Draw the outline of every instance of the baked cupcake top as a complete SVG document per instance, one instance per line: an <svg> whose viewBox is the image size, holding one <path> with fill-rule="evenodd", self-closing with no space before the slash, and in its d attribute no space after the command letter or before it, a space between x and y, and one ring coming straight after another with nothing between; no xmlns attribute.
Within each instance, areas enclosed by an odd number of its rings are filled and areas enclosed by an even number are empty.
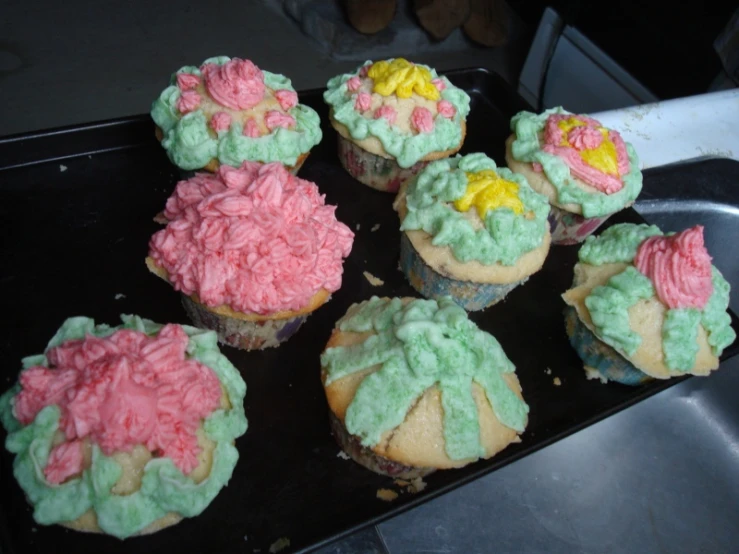
<svg viewBox="0 0 739 554"><path fill-rule="evenodd" d="M407 186L404 197L407 210L400 227L402 231L423 231L432 236L431 244L438 247L449 247L455 258L462 263L476 261L487 266L498 264L513 266L525 254L540 247L548 234L547 218L550 208L547 198L532 190L524 177L505 168L498 168L493 160L480 152L433 162L426 167Z"/></svg>
<svg viewBox="0 0 739 554"><path fill-rule="evenodd" d="M573 114L557 106L540 114L523 111L517 114L511 119L511 128L515 135L509 151L515 161L532 163L534 172L543 173L556 190L556 197L551 199L554 204L567 209L572 207L588 218L611 214L634 202L642 187L642 174L639 168L639 160L631 144L624 142L617 131L605 128L596 120L586 116Z"/></svg>
<svg viewBox="0 0 739 554"><path fill-rule="evenodd" d="M203 168L214 158L224 165L238 166L245 161L280 162L288 166L295 165L299 157L321 141L320 119L313 109L298 103L297 94L285 76L262 70L249 60L220 56L205 60L200 66L184 66L171 76L170 84L152 104L151 116L163 133L162 143L171 161L182 169L191 170Z"/></svg>
<svg viewBox="0 0 739 554"><path fill-rule="evenodd" d="M92 318L78 317L67 319L48 344L43 354L24 358L18 383L0 397L0 418L8 433L6 448L16 454L14 473L34 509L34 517L40 524L67 523L94 509L100 530L122 539L136 533L171 512L190 518L201 513L230 478L239 455L232 442L247 430L243 404L247 387L238 372L218 350L215 333L173 324L162 326L136 316L123 316L121 326L96 325ZM206 443L212 455L209 465L201 460ZM140 472L128 471L137 464Z"/></svg>
<svg viewBox="0 0 739 554"><path fill-rule="evenodd" d="M566 302L576 308L581 319L601 340L615 349L642 371L656 378L666 378L687 373L703 375L718 367L718 357L736 338L727 309L730 286L713 264L704 244L702 225L674 234L664 235L656 226L628 224L618 224L609 228L597 237L588 237L580 250L573 288L563 295Z"/></svg>
<svg viewBox="0 0 739 554"><path fill-rule="evenodd" d="M292 175L279 163L263 164L245 161L239 169L223 165L215 175L201 173L188 180L179 182L167 202L164 215L168 221L166 228L155 233L150 242L149 255L154 264L167 272L167 278L178 291L197 297L197 301L209 307L227 306L235 312L261 314L300 310L310 304L314 295L325 292L325 298L341 286L344 259L351 250L354 234L335 217L336 206L327 205L315 184Z"/></svg>
<svg viewBox="0 0 739 554"><path fill-rule="evenodd" d="M328 81L324 98L331 108L331 123L341 135L355 142L368 152L388 158L395 158L400 167L407 168L430 155L460 148L464 137L465 119L469 111L469 96L462 90L456 87L445 77L439 77L434 69L424 65L412 63L402 58L376 62L368 61L354 72L336 76Z"/></svg>
<svg viewBox="0 0 739 554"><path fill-rule="evenodd" d="M481 428L478 402L473 393L474 385L481 387L497 422L512 432L507 444L523 431L527 423L528 406L519 396L520 389L516 380L515 393L509 382L509 376L515 380L514 367L495 338L477 327L468 317L465 311L448 298L433 300L374 298L353 306L337 324L337 332L362 334L363 341L348 346L330 347L325 350L321 359L325 387L351 376L361 379L343 417L346 430L357 437L365 447L377 447L387 439L387 434L402 424L419 400L431 393L440 391L443 411L443 444L446 455L453 461L472 461L495 453L486 452L481 440L488 430ZM430 444L428 448L438 448L440 444Z"/></svg>

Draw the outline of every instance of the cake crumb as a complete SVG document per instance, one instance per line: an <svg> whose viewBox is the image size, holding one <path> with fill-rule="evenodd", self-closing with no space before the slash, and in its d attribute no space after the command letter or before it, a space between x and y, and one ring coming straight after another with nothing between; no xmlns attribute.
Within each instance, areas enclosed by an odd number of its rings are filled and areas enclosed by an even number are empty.
<svg viewBox="0 0 739 554"><path fill-rule="evenodd" d="M126 298L126 295L122 293L116 293L114 297L115 300L120 300Z"/></svg>
<svg viewBox="0 0 739 554"><path fill-rule="evenodd" d="M367 271L364 271L364 276L371 285L376 287L384 285L384 281L376 277Z"/></svg>
<svg viewBox="0 0 739 554"><path fill-rule="evenodd" d="M397 486L402 487L406 487L410 485L410 482L402 479L396 479L394 482Z"/></svg>
<svg viewBox="0 0 739 554"><path fill-rule="evenodd" d="M414 494L422 491L426 488L427 484L422 477L415 477L411 482L409 489Z"/></svg>
<svg viewBox="0 0 739 554"><path fill-rule="evenodd" d="M347 453L343 451L339 451L336 456L344 460L349 460L350 458L350 457Z"/></svg>
<svg viewBox="0 0 739 554"><path fill-rule="evenodd" d="M378 489L376 495L377 498L386 502L391 502L398 497L398 493L390 489Z"/></svg>
<svg viewBox="0 0 739 554"><path fill-rule="evenodd" d="M62 164L60 164L59 167L60 172L65 172L68 168L68 167Z"/></svg>
<svg viewBox="0 0 739 554"><path fill-rule="evenodd" d="M361 228L361 224L357 223L355 228L358 232Z"/></svg>
<svg viewBox="0 0 739 554"><path fill-rule="evenodd" d="M269 550L270 554L274 554L290 546L290 539L285 537L281 537L274 542L270 545Z"/></svg>
<svg viewBox="0 0 739 554"><path fill-rule="evenodd" d="M545 372L547 375L551 375L552 372L550 368L547 367L545 371Z"/></svg>
<svg viewBox="0 0 739 554"><path fill-rule="evenodd" d="M92 159L92 155L88 155L88 157L87 155L88 159Z"/></svg>
<svg viewBox="0 0 739 554"><path fill-rule="evenodd" d="M555 377L553 380L553 384L556 386L560 386L562 384L560 379L559 377Z"/></svg>
<svg viewBox="0 0 739 554"><path fill-rule="evenodd" d="M381 225L378 223L371 228L371 232L373 232L377 231L380 227Z"/></svg>
<svg viewBox="0 0 739 554"><path fill-rule="evenodd" d="M584 366L585 373L588 380L596 380L594 379L600 380L600 382L604 384L608 383L608 379L597 370L593 368L588 366Z"/></svg>

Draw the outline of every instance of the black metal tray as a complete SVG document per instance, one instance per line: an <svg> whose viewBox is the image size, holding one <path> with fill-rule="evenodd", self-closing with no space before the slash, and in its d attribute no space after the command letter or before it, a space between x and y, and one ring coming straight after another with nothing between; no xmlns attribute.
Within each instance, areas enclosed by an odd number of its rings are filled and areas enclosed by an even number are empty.
<svg viewBox="0 0 739 554"><path fill-rule="evenodd" d="M335 322L350 304L377 295L417 295L398 270L399 233L397 217L391 207L392 197L356 183L337 163L335 134L328 125L320 91L301 93L301 100L318 110L324 123L324 141L314 149L300 175L319 184L329 203L338 205L337 217L358 231L351 255L346 262L343 286L282 348L248 354L224 346L223 351L241 371L247 383L246 411L250 429L237 443L241 456L231 481L203 514L152 536L121 541L36 524L11 471L11 457L3 448L0 457L0 549L7 553L90 552L189 553L266 551L280 537L290 538L290 550L309 549L379 521L482 476L677 383L681 378L633 388L585 380L581 363L565 338L560 294L570 285L577 247L553 247L543 270L512 292L504 303L470 317L496 336L515 365L532 412L522 443L509 447L493 459L427 477L428 488L417 494L404 493L390 504L376 499L377 489L393 486L392 480L371 473L355 463L337 457L338 449L329 432L327 408L319 378L319 356ZM177 179L177 173L154 138L149 117L140 117L0 139L0 279L4 328L0 340L0 390L8 388L18 375L21 357L41 352L62 321L71 315L88 315L100 322L117 323L119 313L136 313L160 322L187 322L177 293L146 270L143 262L150 236L159 228L151 219L162 208ZM473 96L464 152L485 151L501 164L510 115L526 107L503 80L480 69L451 72L449 77ZM612 217L610 223L643 221L632 209ZM366 270L385 281L384 287L372 287L362 274ZM738 352L736 345L724 352L724 360ZM647 171L644 187L648 190L651 176Z"/></svg>

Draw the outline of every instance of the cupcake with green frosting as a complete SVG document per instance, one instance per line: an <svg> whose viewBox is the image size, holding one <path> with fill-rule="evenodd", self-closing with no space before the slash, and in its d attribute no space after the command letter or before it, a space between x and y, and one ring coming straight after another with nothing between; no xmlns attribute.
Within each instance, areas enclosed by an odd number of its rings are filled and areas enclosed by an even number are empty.
<svg viewBox="0 0 739 554"><path fill-rule="evenodd" d="M535 190L547 196L552 206L550 220L553 244L577 244L593 233L612 214L632 205L642 189L642 175L636 153L631 145L623 140L617 131L603 127L598 121L583 115L572 114L559 106L539 114L520 112L511 119L511 128L513 134L506 143L506 162L512 170L524 175Z"/></svg>
<svg viewBox="0 0 739 554"><path fill-rule="evenodd" d="M330 122L337 132L339 158L345 169L360 182L381 191L396 192L401 184L416 174L431 161L449 157L460 149L464 141L470 98L466 93L428 66L412 63L402 58L376 62L368 61L353 72L337 76L328 81L324 99L330 107Z"/></svg>
<svg viewBox="0 0 739 554"><path fill-rule="evenodd" d="M636 385L654 379L666 379L689 374L703 376L718 368L720 355L736 338L728 311L730 286L712 262L703 241L703 227L696 226L676 234L665 235L654 225L618 224L609 228L597 237L589 237L579 251L579 262L575 265L573 287L564 293L566 328L571 343L583 361L588 377L630 385Z"/></svg>
<svg viewBox="0 0 739 554"><path fill-rule="evenodd" d="M498 168L493 160L480 152L431 163L414 179L401 188L394 204L401 221L400 267L413 287L427 298L437 298L449 295L468 311L480 310L503 300L508 293L541 269L549 251L550 235L547 217L550 207L546 198L532 189L524 177L505 168Z"/></svg>
<svg viewBox="0 0 739 554"><path fill-rule="evenodd" d="M478 328L451 298L436 300L373 297L368 301L353 305L337 323L321 358L322 378L329 407L332 431L341 449L360 464L377 473L404 479L420 477L438 469L458 468L481 459L490 458L512 443L518 442L527 424L529 408L523 399L514 366L494 337Z"/></svg>
<svg viewBox="0 0 739 554"><path fill-rule="evenodd" d="M306 159L312 147L319 143L322 137L319 117L312 108L298 103L298 96L287 77L260 69L249 60L220 56L205 60L200 66L183 66L172 75L168 86L152 104L151 115L156 125L156 134L171 161L183 171L204 170L213 172L221 165L239 167L244 161L279 162L295 173Z"/></svg>
<svg viewBox="0 0 739 554"><path fill-rule="evenodd" d="M152 533L203 512L230 479L239 456L234 442L247 428L243 405L247 386L236 369L219 351L215 332L172 324L162 326L136 316L123 316L123 324L113 328L82 316L65 320L42 354L24 358L18 383L0 397L0 420L7 432L6 448L15 455L12 471L32 507L34 520L41 525L57 524L80 531L102 533L121 538Z"/></svg>

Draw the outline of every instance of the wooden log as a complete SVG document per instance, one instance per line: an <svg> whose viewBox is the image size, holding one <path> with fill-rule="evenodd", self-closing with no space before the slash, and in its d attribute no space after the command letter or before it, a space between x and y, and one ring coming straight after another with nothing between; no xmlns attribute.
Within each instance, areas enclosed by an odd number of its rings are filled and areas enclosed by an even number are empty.
<svg viewBox="0 0 739 554"><path fill-rule="evenodd" d="M396 0L346 0L346 4L347 16L350 23L358 32L365 34L374 34L384 29L390 24L394 17L396 10Z"/></svg>
<svg viewBox="0 0 739 554"><path fill-rule="evenodd" d="M470 0L415 0L414 5L414 10L423 29L427 31L432 37L438 40L442 40L448 36L453 31L464 23L470 15Z"/></svg>
<svg viewBox="0 0 739 554"><path fill-rule="evenodd" d="M465 33L473 41L483 45L492 47L505 44L508 39L507 6L504 0L470 0L470 15L463 27Z"/></svg>

